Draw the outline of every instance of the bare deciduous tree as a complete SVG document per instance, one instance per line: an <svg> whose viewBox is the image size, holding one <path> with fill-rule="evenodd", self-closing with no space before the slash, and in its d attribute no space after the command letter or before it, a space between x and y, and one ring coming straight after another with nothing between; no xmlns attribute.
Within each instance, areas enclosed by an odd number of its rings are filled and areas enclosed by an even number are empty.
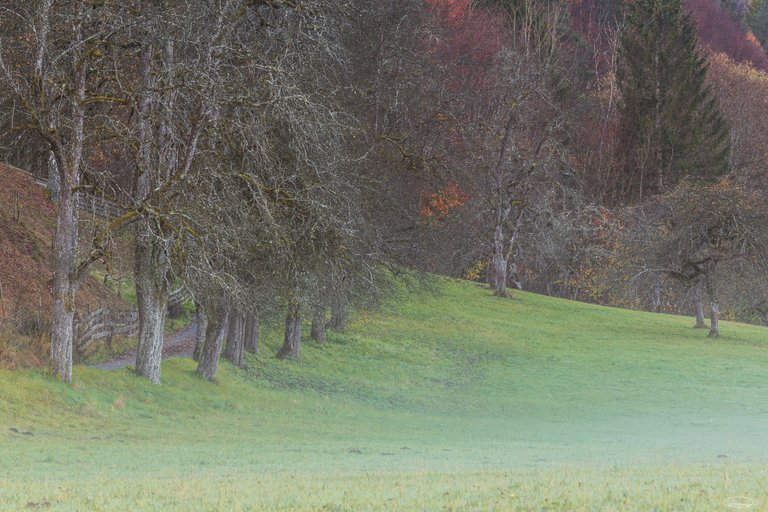
<svg viewBox="0 0 768 512"><path fill-rule="evenodd" d="M732 180L725 179L713 185L700 185L685 181L673 190L636 209L633 214L631 224L625 227L624 250L632 252L643 267L638 275L663 275L680 284L686 289L703 286L709 301L710 325L709 337L719 337L719 316L721 301L739 280L764 273L766 269L763 256L768 249L768 210L764 208L765 201L758 193L746 189Z"/></svg>
<svg viewBox="0 0 768 512"><path fill-rule="evenodd" d="M70 382L72 377L73 322L77 289L89 273L92 264L105 254L111 234L130 223L134 218L132 212L111 221L99 229L86 253L78 256L79 194L90 189L89 174L92 170L89 159L98 149L102 136L102 126L107 123L120 99L114 95L114 80L111 71L114 60L111 50L123 27L108 22L111 6L79 1L55 2L51 0L26 2L6 2L0 18L3 33L0 51L0 78L12 96L14 105L18 105L21 124L15 128L30 130L48 151L44 159L51 155L50 180L58 185L53 256L54 276L51 291L53 298L53 314L51 338L51 357L55 372L63 381ZM15 121L3 124L13 126Z"/></svg>

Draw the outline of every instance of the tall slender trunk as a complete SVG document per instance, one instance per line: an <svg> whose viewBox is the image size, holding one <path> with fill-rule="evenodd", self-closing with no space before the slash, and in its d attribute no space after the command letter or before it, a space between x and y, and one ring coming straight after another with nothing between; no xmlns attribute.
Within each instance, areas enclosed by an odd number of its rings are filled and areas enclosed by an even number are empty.
<svg viewBox="0 0 768 512"><path fill-rule="evenodd" d="M498 159L495 166L493 178L493 198L495 203L493 245L493 255L492 262L494 295L501 297L508 297L507 287L507 260L504 253L504 224L508 217L510 210L508 193L504 181L506 158L509 146L515 115L512 111L508 118L501 144Z"/></svg>
<svg viewBox="0 0 768 512"><path fill-rule="evenodd" d="M695 312L696 322L694 328L706 328L705 321L705 316L703 299L702 294L701 285L697 284L692 288L693 296L693 300Z"/></svg>
<svg viewBox="0 0 768 512"><path fill-rule="evenodd" d="M260 319L258 315L250 314L247 317L245 325L245 338L244 342L245 350L250 353L255 354L259 354Z"/></svg>
<svg viewBox="0 0 768 512"><path fill-rule="evenodd" d="M164 326L167 310L169 291L169 277L170 265L166 251L166 241L156 239L151 233L147 236L137 236L135 251L135 267L134 271L139 317L139 334L136 358L136 373L148 379L155 384L160 384L162 355L164 336ZM138 228L146 233L149 229L143 225Z"/></svg>
<svg viewBox="0 0 768 512"><path fill-rule="evenodd" d="M301 319L300 310L298 304L293 303L289 306L285 321L285 329L284 342L276 357L280 359L287 359L285 358L299 359L301 336Z"/></svg>
<svg viewBox="0 0 768 512"><path fill-rule="evenodd" d="M206 380L211 380L215 377L224 340L227 332L229 312L228 309L218 307L209 309L208 315L208 320L203 349L201 350L197 373L201 377Z"/></svg>
<svg viewBox="0 0 768 512"><path fill-rule="evenodd" d="M242 368L244 365L244 341L245 317L238 311L233 310L230 314L225 353L225 357L236 366Z"/></svg>
<svg viewBox="0 0 768 512"><path fill-rule="evenodd" d="M713 300L710 305L710 330L708 335L710 338L719 337L719 308L717 303Z"/></svg>
<svg viewBox="0 0 768 512"><path fill-rule="evenodd" d="M494 291L494 295L501 297L508 297L509 295L507 289L507 262L503 252L503 241L494 242L495 247L492 264L493 265L494 281L493 285ZM500 237L501 228L500 227L496 229L499 232L496 237Z"/></svg>
<svg viewBox="0 0 768 512"><path fill-rule="evenodd" d="M326 338L325 330L326 320L326 310L325 306L317 307L313 315L311 326L311 339L320 344L324 343Z"/></svg>
<svg viewBox="0 0 768 512"><path fill-rule="evenodd" d="M193 360L199 363L201 352L205 343L205 339L208 322L208 317L207 313L202 305L198 303L196 308L197 330L196 329L195 345L193 351Z"/></svg>

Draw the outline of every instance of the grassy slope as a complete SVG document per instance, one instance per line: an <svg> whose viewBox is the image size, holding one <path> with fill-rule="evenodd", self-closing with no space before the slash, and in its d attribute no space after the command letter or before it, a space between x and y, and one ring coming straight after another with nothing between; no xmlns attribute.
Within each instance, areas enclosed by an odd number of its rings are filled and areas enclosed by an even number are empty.
<svg viewBox="0 0 768 512"><path fill-rule="evenodd" d="M304 345L301 363L275 361L278 336L267 338L262 355L249 358L250 371L242 372L224 364L216 385L197 380L191 360L173 359L164 364L164 386L154 387L124 371L111 373L77 367L74 387L62 386L33 371L0 373L0 509L53 506L58 509L194 509L415 510L714 509L730 496L744 496L768 504L768 474L761 465L768 459L768 382L768 332L764 328L723 323L721 340L709 341L688 319L603 308L522 293L513 301L498 300L474 284L445 281L443 295L405 294L379 314L359 319L345 336L330 334L326 346ZM10 427L35 433L29 436L9 432Z"/></svg>

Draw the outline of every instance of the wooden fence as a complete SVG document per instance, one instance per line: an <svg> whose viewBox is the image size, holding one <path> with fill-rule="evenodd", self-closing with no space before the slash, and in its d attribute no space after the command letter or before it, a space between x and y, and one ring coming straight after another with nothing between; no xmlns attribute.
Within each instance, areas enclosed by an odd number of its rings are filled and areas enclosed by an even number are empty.
<svg viewBox="0 0 768 512"><path fill-rule="evenodd" d="M77 351L81 352L97 340L107 338L107 343L111 345L112 339L114 335L119 334L130 336L138 334L139 323L138 312L134 311L118 312L111 311L107 308L100 308L76 320L74 325L75 333L75 340Z"/></svg>
<svg viewBox="0 0 768 512"><path fill-rule="evenodd" d="M110 345L114 335L119 334L130 336L138 334L139 323L138 318L138 312L134 311L115 312L103 307L75 320L75 346L77 351L82 351L96 341L102 339L107 338ZM114 203L100 196L84 192L78 192L78 205L81 210L103 218L117 218L125 212ZM170 292L168 304L169 308L181 306L185 302L191 299L191 293L183 286ZM38 185L44 187L48 185L46 180L28 171L13 167L15 169L28 175ZM0 288L0 310L4 315L2 296L2 288Z"/></svg>
<svg viewBox="0 0 768 512"><path fill-rule="evenodd" d="M126 311L113 311L107 308L103 307L76 319L74 326L75 332L75 343L78 352L82 352L93 343L101 339L107 338L107 343L111 346L112 338L117 334L129 336L138 335L139 319L138 312L134 310ZM191 294L183 286L171 292L169 296L168 307L179 306L191 299Z"/></svg>

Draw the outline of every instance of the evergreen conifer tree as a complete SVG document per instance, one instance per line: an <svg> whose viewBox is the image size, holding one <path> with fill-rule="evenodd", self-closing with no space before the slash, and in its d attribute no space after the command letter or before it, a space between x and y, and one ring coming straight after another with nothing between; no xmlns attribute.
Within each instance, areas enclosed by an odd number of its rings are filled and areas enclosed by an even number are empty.
<svg viewBox="0 0 768 512"><path fill-rule="evenodd" d="M627 25L622 35L617 79L623 98L622 123L625 153L625 173L620 187L622 199L640 201L650 193L658 193L687 176L710 177L722 174L727 170L730 152L729 129L706 82L707 64L705 58L697 52L697 37L693 22L684 10L683 0L635 0L627 3Z"/></svg>

